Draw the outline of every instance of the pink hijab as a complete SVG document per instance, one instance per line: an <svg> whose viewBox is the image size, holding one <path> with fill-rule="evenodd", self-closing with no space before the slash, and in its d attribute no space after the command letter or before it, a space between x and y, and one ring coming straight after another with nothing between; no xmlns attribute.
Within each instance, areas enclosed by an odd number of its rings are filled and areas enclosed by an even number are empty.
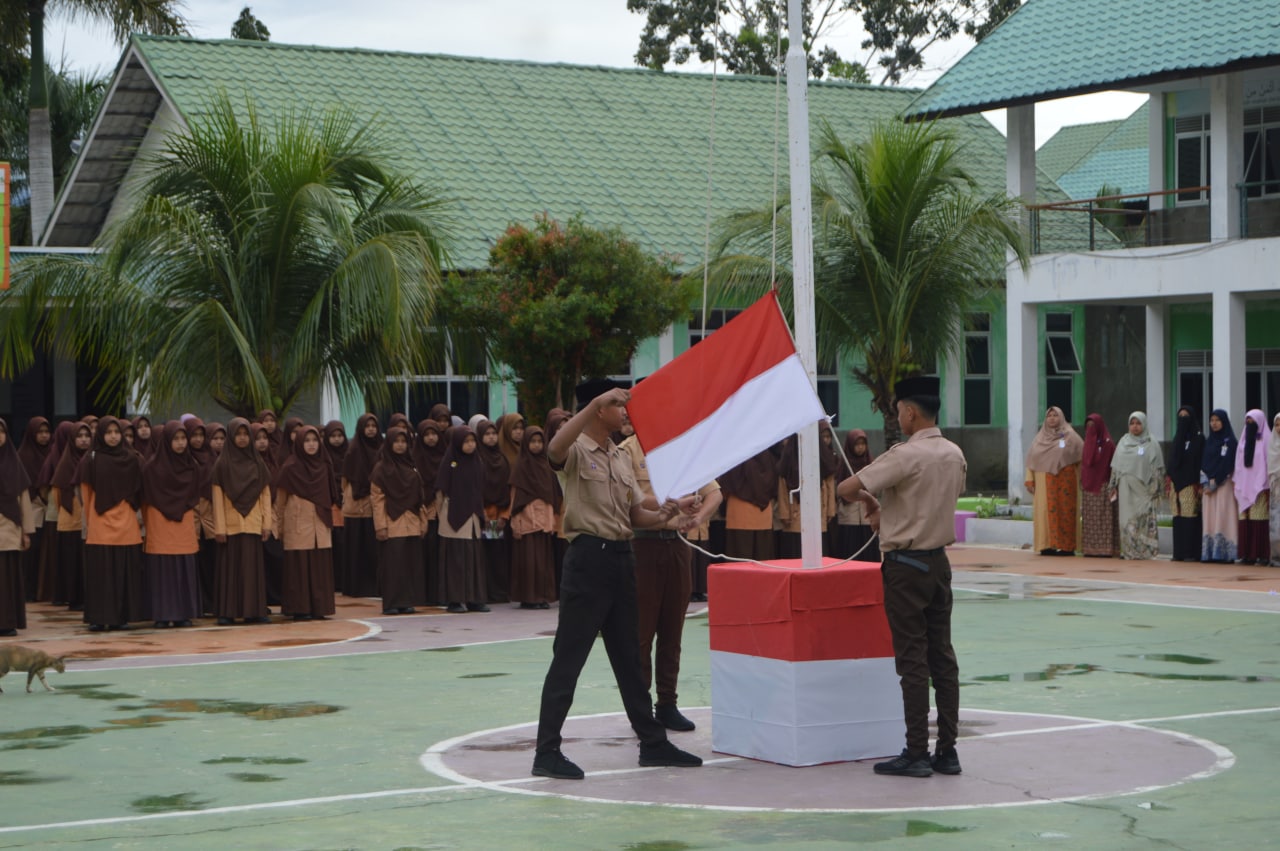
<svg viewBox="0 0 1280 851"><path fill-rule="evenodd" d="M1247 413L1246 420L1255 424L1258 430L1257 438L1252 447L1247 446L1248 440L1247 433L1243 428L1237 446L1235 468L1232 478L1238 507L1242 513L1253 505L1260 493L1269 490L1267 463L1268 449L1272 434L1262 410L1254 409ZM1252 463L1246 467L1246 457L1248 449L1252 449Z"/></svg>

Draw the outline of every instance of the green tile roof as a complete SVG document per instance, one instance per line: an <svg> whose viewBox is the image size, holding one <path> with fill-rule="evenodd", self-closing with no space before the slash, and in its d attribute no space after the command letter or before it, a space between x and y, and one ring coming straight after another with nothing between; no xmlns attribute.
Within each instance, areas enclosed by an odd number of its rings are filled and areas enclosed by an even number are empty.
<svg viewBox="0 0 1280 851"><path fill-rule="evenodd" d="M701 263L707 207L707 168L713 80L704 75L261 43L135 36L132 42L173 105L188 121L198 116L221 87L237 102L247 91L265 115L292 109L345 105L361 117L378 117L400 168L455 200L460 238L451 259L457 268L486 266L489 245L512 221L529 221L543 211L562 219L580 212L590 224L617 226L650 250L678 255L686 268ZM772 199L776 84L772 78L721 76L713 89L716 107L713 216L769 204ZM840 133L863 133L873 121L898 116L919 91L816 81L809 86L811 122L827 119ZM971 116L948 123L963 139L968 168L989 192L1005 186L1005 139L984 118ZM787 194L786 103L783 91L778 192ZM1063 194L1045 177L1042 200L1062 200Z"/></svg>
<svg viewBox="0 0 1280 851"><path fill-rule="evenodd" d="M1119 190L1116 194L1131 194L1149 191L1149 173L1148 104L1144 104L1128 118L1124 120L1083 158L1056 179L1059 185L1071 198L1083 198L1095 196L1104 184Z"/></svg>
<svg viewBox="0 0 1280 851"><path fill-rule="evenodd" d="M1121 123L1120 119L1109 121L1063 126L1037 150L1036 157L1037 166L1055 180L1084 158L1089 152Z"/></svg>
<svg viewBox="0 0 1280 851"><path fill-rule="evenodd" d="M1217 71L1280 64L1280 11L1275 0L1028 0L912 103L907 115L917 117L960 114L1029 103L1093 91L1127 88Z"/></svg>

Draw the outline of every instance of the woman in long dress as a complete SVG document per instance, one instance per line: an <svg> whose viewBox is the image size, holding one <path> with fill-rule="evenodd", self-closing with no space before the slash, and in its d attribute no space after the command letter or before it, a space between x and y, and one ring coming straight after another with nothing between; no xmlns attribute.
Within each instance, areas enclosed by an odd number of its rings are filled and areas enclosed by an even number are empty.
<svg viewBox="0 0 1280 851"><path fill-rule="evenodd" d="M21 554L23 582L27 602L36 601L39 573L39 556L46 506L38 483L40 472L52 448L52 432L49 422L46 418L38 416L28 420L21 444L16 450L29 482L28 495L36 525L34 532L30 537L30 545Z"/></svg>
<svg viewBox="0 0 1280 851"><path fill-rule="evenodd" d="M377 577L384 614L410 614L426 600L421 549L426 530L424 482L414 464L408 432L401 426L388 428L385 442L379 451L379 458L370 475L370 496L373 525L379 551Z"/></svg>
<svg viewBox="0 0 1280 851"><path fill-rule="evenodd" d="M510 601L509 593L511 581L511 538L507 530L511 514L511 499L510 486L512 466L499 445L499 431L496 424L482 417L475 429L479 442L477 453L484 471L484 510L486 522L482 540L488 597L488 602L505 603Z"/></svg>
<svg viewBox="0 0 1280 851"><path fill-rule="evenodd" d="M878 543L869 543L875 534L868 522L866 509L863 503L856 499L850 502L838 498L837 534L835 555L840 558L849 558L857 554L860 561L869 562L880 562L881 558ZM837 477L839 482L859 472L873 460L866 432L860 429L852 429L845 435L844 448L849 467L841 466Z"/></svg>
<svg viewBox="0 0 1280 851"><path fill-rule="evenodd" d="M141 530L138 515L142 492L141 457L124 443L123 431L116 417L104 416L98 421L92 449L80 462L77 475L84 515L84 619L93 631L124 628L129 622L150 618L150 605L143 577Z"/></svg>
<svg viewBox="0 0 1280 851"><path fill-rule="evenodd" d="M84 517L80 490L77 484L77 472L81 461L93 444L93 429L86 421L74 423L72 440L61 455L51 481L50 502L57 505L55 564L51 598L55 605L66 605L71 611L81 611L84 607L84 548L83 541Z"/></svg>
<svg viewBox="0 0 1280 851"><path fill-rule="evenodd" d="M1267 457L1271 431L1266 427L1265 416L1261 410L1254 409L1247 412L1245 429L1237 447L1233 481L1233 487L1239 513L1238 533L1240 562L1244 564L1267 564L1270 559L1269 524L1269 487Z"/></svg>
<svg viewBox="0 0 1280 851"><path fill-rule="evenodd" d="M1270 491L1270 513L1269 524L1271 565L1280 567L1280 412L1273 418L1273 429L1267 451L1268 468Z"/></svg>
<svg viewBox="0 0 1280 851"><path fill-rule="evenodd" d="M1061 409L1054 406L1048 409L1041 427L1026 456L1024 485L1033 495L1034 549L1043 555L1075 555L1079 539L1079 481L1084 442L1067 421Z"/></svg>
<svg viewBox="0 0 1280 851"><path fill-rule="evenodd" d="M220 625L229 625L236 618L243 618L246 623L266 623L268 614L263 542L272 530L273 518L270 490L271 474L261 454L254 446L254 429L245 418L232 418L228 424L230 440L213 467L211 477L212 506L215 526L216 554L213 611ZM267 433L259 424L255 423L262 434Z"/></svg>
<svg viewBox="0 0 1280 851"><path fill-rule="evenodd" d="M1165 479L1165 468L1159 444L1147 432L1147 418L1144 412L1136 411L1129 416L1129 431L1117 444L1111 467L1109 490L1111 497L1117 501L1120 530L1120 557L1127 559L1154 559L1158 552L1158 540L1156 506Z"/></svg>
<svg viewBox="0 0 1280 851"><path fill-rule="evenodd" d="M1116 447L1100 414L1092 413L1087 416L1081 467L1082 551L1088 557L1113 557L1119 555L1118 508L1110 498L1107 485L1110 475L1110 466Z"/></svg>
<svg viewBox="0 0 1280 851"><path fill-rule="evenodd" d="M480 533L485 518L483 498L484 476L477 450L476 434L466 425L453 427L449 436L450 446L441 464L434 487L439 522L440 552L438 581L441 585L435 596L447 604L447 610L453 613L490 611L485 603L487 592Z"/></svg>
<svg viewBox="0 0 1280 851"><path fill-rule="evenodd" d="M150 603L150 615L158 628L189 627L202 612L202 596L197 557L200 544L197 535L196 507L200 501L201 469L188 450L187 428L180 421L172 420L164 424L158 446L143 466L142 492L143 514L146 531L143 555Z"/></svg>
<svg viewBox="0 0 1280 851"><path fill-rule="evenodd" d="M1171 445L1168 475L1172 515L1173 561L1199 561L1203 531L1200 513L1201 494L1200 467L1204 446L1204 437L1201 431L1198 412L1190 406L1183 406L1178 410L1176 431Z"/></svg>
<svg viewBox="0 0 1280 851"><path fill-rule="evenodd" d="M291 615L294 620L322 619L335 613L332 544L333 515L339 496L331 465L323 447L319 428L306 425L295 428L292 443L286 443L292 451L282 464L276 476L275 521L283 548L282 593L282 614Z"/></svg>
<svg viewBox="0 0 1280 851"><path fill-rule="evenodd" d="M554 566L556 521L563 499L560 485L545 453L546 442L543 429L535 426L527 428L521 446L521 452L511 476L511 529L513 533L510 598L519 602L522 609L546 609L557 599Z"/></svg>
<svg viewBox="0 0 1280 851"><path fill-rule="evenodd" d="M1236 452L1236 439L1227 411L1216 408L1211 414L1200 467L1202 492L1201 514L1202 528L1201 562L1233 563L1237 556L1238 524L1238 512L1232 481Z"/></svg>
<svg viewBox="0 0 1280 851"><path fill-rule="evenodd" d="M344 593L351 597L370 597L378 595L378 548L375 539L371 498L370 477L384 441L375 414L367 413L359 418L342 467L342 500L347 568L344 574Z"/></svg>
<svg viewBox="0 0 1280 851"><path fill-rule="evenodd" d="M7 423L0 418L0 637L16 636L16 631L27 627L25 608L26 598L22 565L22 553L30 547L36 521L30 497L31 481L24 465L11 439Z"/></svg>

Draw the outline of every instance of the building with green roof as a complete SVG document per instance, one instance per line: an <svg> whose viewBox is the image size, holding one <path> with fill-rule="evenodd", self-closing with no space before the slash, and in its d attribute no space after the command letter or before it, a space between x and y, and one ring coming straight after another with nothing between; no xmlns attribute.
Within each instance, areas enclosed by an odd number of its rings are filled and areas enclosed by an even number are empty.
<svg viewBox="0 0 1280 851"><path fill-rule="evenodd" d="M1037 149L1037 164L1042 171L1056 181L1080 162L1122 122L1121 118L1116 120L1063 126L1053 136Z"/></svg>

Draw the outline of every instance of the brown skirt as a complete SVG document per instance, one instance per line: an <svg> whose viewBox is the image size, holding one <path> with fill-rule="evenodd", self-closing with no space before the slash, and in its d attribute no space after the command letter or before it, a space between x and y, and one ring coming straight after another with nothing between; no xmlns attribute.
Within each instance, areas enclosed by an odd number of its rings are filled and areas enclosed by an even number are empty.
<svg viewBox="0 0 1280 851"><path fill-rule="evenodd" d="M549 603L556 600L554 549L554 534L549 532L535 532L512 540L510 600L523 603Z"/></svg>
<svg viewBox="0 0 1280 851"><path fill-rule="evenodd" d="M291 615L329 616L335 614L334 584L332 550L327 548L307 550L284 550L283 563L283 599L281 613Z"/></svg>
<svg viewBox="0 0 1280 851"><path fill-rule="evenodd" d="M437 598L446 603L484 603L487 599L486 577L482 546L479 539L454 538L441 536L440 543L439 579L440 585Z"/></svg>
<svg viewBox="0 0 1280 851"><path fill-rule="evenodd" d="M151 619L162 622L192 620L201 615L201 597L197 554L176 555L144 554L144 561L149 592Z"/></svg>
<svg viewBox="0 0 1280 851"><path fill-rule="evenodd" d="M375 597L379 595L378 581L379 573L379 549L372 517L345 517L344 522L346 569L343 579L344 593L351 597Z"/></svg>
<svg viewBox="0 0 1280 851"><path fill-rule="evenodd" d="M60 531L56 533L57 542L51 599L56 604L63 604L76 609L83 606L85 597L85 582L83 557L85 546L79 530L74 531Z"/></svg>
<svg viewBox="0 0 1280 851"><path fill-rule="evenodd" d="M25 608L25 599L22 552L16 550L0 551L0 630L23 629L27 627Z"/></svg>
<svg viewBox="0 0 1280 851"><path fill-rule="evenodd" d="M727 528L725 534L725 547L724 552L727 556L765 561L775 558L775 536L773 530L744 530Z"/></svg>
<svg viewBox="0 0 1280 851"><path fill-rule="evenodd" d="M261 535L249 533L229 535L225 544L218 545L214 587L214 615L220 618L258 618L269 616L266 599L264 560Z"/></svg>
<svg viewBox="0 0 1280 851"><path fill-rule="evenodd" d="M56 521L50 521L43 524L39 556L38 578L35 590L35 601L48 602L53 600L55 578L57 571L57 551L58 535Z"/></svg>
<svg viewBox="0 0 1280 851"><path fill-rule="evenodd" d="M418 536L390 537L378 544L378 584L381 590L383 612L403 608L409 608L426 603L426 597L422 567L422 539Z"/></svg>
<svg viewBox="0 0 1280 851"><path fill-rule="evenodd" d="M41 543L44 536L44 530L42 526L37 528L34 534L30 536L30 545L28 549L21 552L21 567L24 589L27 601L32 603L36 600L39 578Z"/></svg>
<svg viewBox="0 0 1280 851"><path fill-rule="evenodd" d="M95 545L85 544L83 548L84 584L84 622L94 625L122 625L132 621L150 619L150 607L142 562L141 545Z"/></svg>

